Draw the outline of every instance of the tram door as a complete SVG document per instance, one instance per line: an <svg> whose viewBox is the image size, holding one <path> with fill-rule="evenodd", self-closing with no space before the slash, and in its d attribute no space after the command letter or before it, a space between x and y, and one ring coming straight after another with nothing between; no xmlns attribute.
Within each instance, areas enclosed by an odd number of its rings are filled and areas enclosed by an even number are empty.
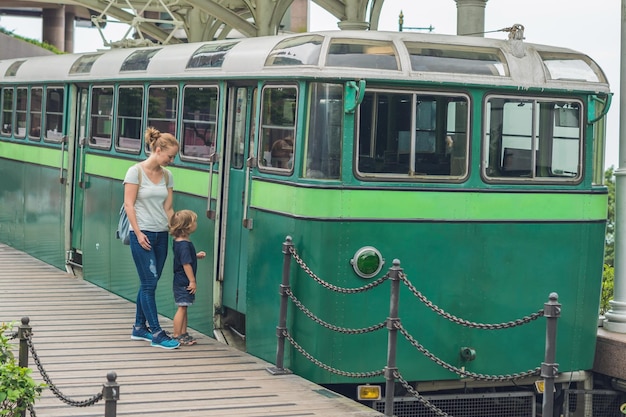
<svg viewBox="0 0 626 417"><path fill-rule="evenodd" d="M86 139L87 111L88 95L89 91L87 87L77 87L76 92L70 96L76 98L75 109L75 127L72 134L68 136L68 140L73 141L73 146L68 146L68 149L74 151L69 160L72 166L70 170L72 177L69 187L71 196L68 207L69 217L69 224L70 248L67 261L68 264L77 267L82 267L82 243L83 237L82 233L83 215L84 189L84 168Z"/></svg>
<svg viewBox="0 0 626 417"><path fill-rule="evenodd" d="M251 145L251 140L254 130L250 121L254 119L254 103L255 89L247 86L233 86L228 89L226 146L224 147L222 200L220 206L220 222L219 265L218 279L222 280L222 305L242 314L246 314L246 282L247 242L250 224L246 219L249 181L250 177L247 161L252 152Z"/></svg>

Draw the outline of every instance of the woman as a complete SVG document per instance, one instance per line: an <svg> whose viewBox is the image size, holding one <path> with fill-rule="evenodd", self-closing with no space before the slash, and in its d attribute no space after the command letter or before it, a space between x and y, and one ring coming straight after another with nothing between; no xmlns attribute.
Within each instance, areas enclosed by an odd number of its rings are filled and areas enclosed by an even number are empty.
<svg viewBox="0 0 626 417"><path fill-rule="evenodd" d="M168 220L173 214L173 178L170 171L162 167L171 164L179 149L179 144L175 137L168 133L162 133L153 127L146 129L145 138L151 152L150 156L144 161L129 168L124 179L124 206L130 225L130 247L140 280L140 284L136 304L136 318L131 339L151 341L151 346L172 349L179 347L179 342L171 338L159 325L155 294L158 281L161 275L168 251Z"/></svg>

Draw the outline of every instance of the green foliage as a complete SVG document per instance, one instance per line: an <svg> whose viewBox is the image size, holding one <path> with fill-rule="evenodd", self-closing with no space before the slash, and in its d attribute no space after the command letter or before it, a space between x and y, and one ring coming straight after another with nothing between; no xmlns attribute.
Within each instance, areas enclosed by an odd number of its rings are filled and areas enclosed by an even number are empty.
<svg viewBox="0 0 626 417"><path fill-rule="evenodd" d="M614 237L615 229L615 186L614 167L612 166L605 171L605 180L604 182L608 189L608 207L607 220L605 244L605 264L612 266L614 266L614 251L615 235Z"/></svg>
<svg viewBox="0 0 626 417"><path fill-rule="evenodd" d="M11 349L13 347L7 334L10 334L15 324L7 323L0 323L0 416L5 417L16 417L20 415L22 411L28 409L40 395L45 385L36 383L31 376L31 369L20 367Z"/></svg>
<svg viewBox="0 0 626 417"><path fill-rule="evenodd" d="M3 33L12 37L32 44L42 48L50 51L56 54L64 54L64 52L59 50L54 46L47 43L32 39L23 37L18 35L14 34L14 32L8 30L0 26L0 33Z"/></svg>
<svg viewBox="0 0 626 417"><path fill-rule="evenodd" d="M609 311L610 307L609 301L613 299L614 291L614 264L615 222L615 186L614 167L612 166L605 171L605 180L604 182L608 189L608 204L607 221L605 241L605 245L604 264L602 282L602 290L600 304L600 314L604 314L605 312Z"/></svg>
<svg viewBox="0 0 626 417"><path fill-rule="evenodd" d="M604 264L603 272L602 285L602 289L600 307L600 314L603 314L609 310L610 306L609 301L613 299L614 283L614 267L606 264Z"/></svg>

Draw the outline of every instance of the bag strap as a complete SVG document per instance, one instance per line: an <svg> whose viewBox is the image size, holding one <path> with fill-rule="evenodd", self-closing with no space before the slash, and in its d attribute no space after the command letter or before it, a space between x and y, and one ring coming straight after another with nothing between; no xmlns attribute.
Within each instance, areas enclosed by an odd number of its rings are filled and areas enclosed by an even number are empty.
<svg viewBox="0 0 626 417"><path fill-rule="evenodd" d="M165 178L166 188L169 188L170 177L170 173L167 169L163 168L163 174ZM134 165L137 169L138 177L138 184L140 188L142 181L142 177L141 173L142 169L139 163L138 163Z"/></svg>
<svg viewBox="0 0 626 417"><path fill-rule="evenodd" d="M141 188L141 178L144 176L142 175L141 174L141 166L138 165L140 164L135 164L135 168L137 168L137 178L138 184Z"/></svg>
<svg viewBox="0 0 626 417"><path fill-rule="evenodd" d="M168 170L164 168L163 169L165 179L166 187L167 188L169 188L170 174Z"/></svg>

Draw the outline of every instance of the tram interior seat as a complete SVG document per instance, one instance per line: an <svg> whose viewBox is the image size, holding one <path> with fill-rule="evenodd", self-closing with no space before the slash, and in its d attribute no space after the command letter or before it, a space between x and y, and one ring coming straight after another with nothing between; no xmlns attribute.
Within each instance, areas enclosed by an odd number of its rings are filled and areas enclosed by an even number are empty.
<svg viewBox="0 0 626 417"><path fill-rule="evenodd" d="M358 170L363 173L372 173L376 172L376 165L375 160L374 158L369 156L370 155L359 155Z"/></svg>
<svg viewBox="0 0 626 417"><path fill-rule="evenodd" d="M518 177L531 175L531 169L532 157L531 150L527 149L509 148L505 148L503 153L502 170L502 175L507 176L516 176Z"/></svg>

